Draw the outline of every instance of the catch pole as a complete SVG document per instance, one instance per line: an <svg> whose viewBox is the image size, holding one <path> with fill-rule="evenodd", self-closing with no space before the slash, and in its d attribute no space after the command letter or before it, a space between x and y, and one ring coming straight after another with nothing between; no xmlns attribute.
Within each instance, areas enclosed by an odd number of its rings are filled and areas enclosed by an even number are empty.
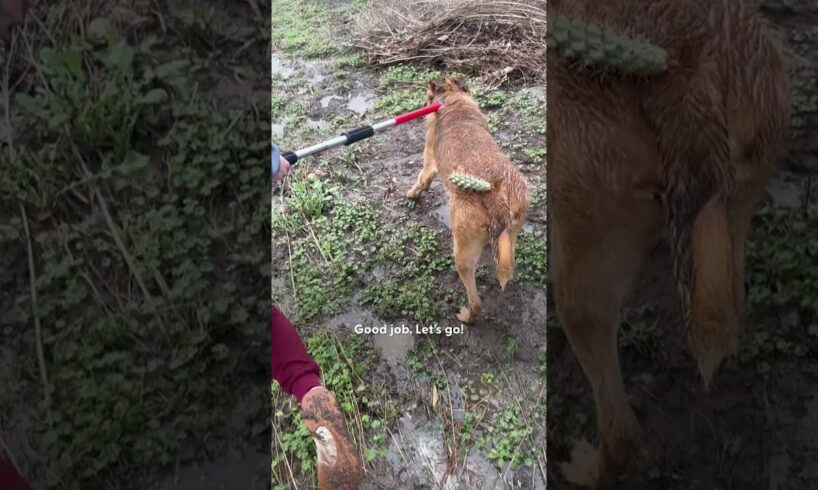
<svg viewBox="0 0 818 490"><path fill-rule="evenodd" d="M434 103L369 126L362 127L348 131L339 136L294 152L286 152L282 156L292 165L302 158L337 146L344 145L348 146L356 142L370 137L382 131L421 117L436 111L444 105L442 99Z"/></svg>

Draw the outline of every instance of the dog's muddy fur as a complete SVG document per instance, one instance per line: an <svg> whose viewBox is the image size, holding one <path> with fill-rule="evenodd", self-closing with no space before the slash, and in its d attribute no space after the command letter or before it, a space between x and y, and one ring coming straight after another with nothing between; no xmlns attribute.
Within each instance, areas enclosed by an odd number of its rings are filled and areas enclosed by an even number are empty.
<svg viewBox="0 0 818 490"><path fill-rule="evenodd" d="M785 59L779 46L749 6L741 1L666 0L582 1L551 0L548 13L592 20L667 49L671 69L653 80L623 79L580 70L556 56L549 58L548 125L548 213L550 220L551 275L558 318L594 392L600 447L579 444L571 462L563 467L566 479L584 487L614 487L627 472L640 445L641 427L628 401L620 371L617 338L621 320L620 311L644 260L664 236L670 244L674 277L680 293L689 346L706 387L723 359L737 349L744 298L744 255L752 217L764 193L765 186L780 162L788 117L789 91Z"/></svg>
<svg viewBox="0 0 818 490"><path fill-rule="evenodd" d="M525 179L504 153L490 133L488 122L476 102L469 94L466 81L461 77L436 79L428 83L427 105L438 99L444 102L443 108L427 116L427 129L423 157L423 167L414 185L407 193L407 198L416 199L429 188L435 175L440 176L449 196L449 206L454 246L454 260L459 276L467 291L468 306L462 308L457 317L462 323L473 323L482 312L482 303L477 290L475 274L483 250L488 243L495 243L496 276L503 291L514 274L514 261L516 242L528 214L529 202L529 190ZM452 184L447 177L454 172L466 173L489 182L493 188L487 193L465 191Z"/></svg>

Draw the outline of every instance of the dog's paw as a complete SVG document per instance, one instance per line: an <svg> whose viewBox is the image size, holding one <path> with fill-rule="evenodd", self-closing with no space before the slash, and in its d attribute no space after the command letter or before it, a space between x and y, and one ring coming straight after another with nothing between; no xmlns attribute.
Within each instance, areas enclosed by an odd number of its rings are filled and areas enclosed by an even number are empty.
<svg viewBox="0 0 818 490"><path fill-rule="evenodd" d="M471 313L471 310L467 307L462 307L460 311L457 316L457 319L464 324L468 324L474 322L474 317Z"/></svg>
<svg viewBox="0 0 818 490"><path fill-rule="evenodd" d="M563 476L568 482L583 488L595 488L599 479L599 451L584 439L575 444L571 453L571 461L560 465Z"/></svg>
<svg viewBox="0 0 818 490"><path fill-rule="evenodd" d="M407 199L414 200L418 198L420 194L420 192L413 188L408 191L407 190L406 197Z"/></svg>

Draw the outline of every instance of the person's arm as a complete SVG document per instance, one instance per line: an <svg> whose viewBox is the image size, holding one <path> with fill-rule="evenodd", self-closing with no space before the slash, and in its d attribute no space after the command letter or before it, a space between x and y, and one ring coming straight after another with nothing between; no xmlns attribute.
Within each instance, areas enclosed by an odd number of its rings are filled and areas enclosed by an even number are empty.
<svg viewBox="0 0 818 490"><path fill-rule="evenodd" d="M295 397L300 404L308 391L321 385L319 367L315 361L309 354L297 331L287 318L273 305L272 310L272 329L271 333L272 349L271 356L272 376L285 392Z"/></svg>
<svg viewBox="0 0 818 490"><path fill-rule="evenodd" d="M0 0L0 40L7 37L11 31L11 28L22 23L29 9L29 0Z"/></svg>

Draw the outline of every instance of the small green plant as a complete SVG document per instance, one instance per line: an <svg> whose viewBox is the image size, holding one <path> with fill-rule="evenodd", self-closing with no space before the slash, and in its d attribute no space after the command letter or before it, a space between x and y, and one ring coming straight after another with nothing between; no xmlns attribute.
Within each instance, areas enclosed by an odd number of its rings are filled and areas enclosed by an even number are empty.
<svg viewBox="0 0 818 490"><path fill-rule="evenodd" d="M505 462L512 462L512 468L518 467L521 463L528 467L532 466L535 458L530 451L522 451L526 439L532 434L532 428L523 423L520 410L517 405L511 404L501 411L495 414L484 438L488 450L487 459L501 469Z"/></svg>
<svg viewBox="0 0 818 490"><path fill-rule="evenodd" d="M543 238L524 233L519 235L517 243L516 256L519 282L524 283L530 283L545 287L547 280L547 249L545 241Z"/></svg>
<svg viewBox="0 0 818 490"><path fill-rule="evenodd" d="M815 259L818 254L818 232L813 224L816 219L815 209L810 209L806 213L799 209L767 206L756 215L754 232L748 244L748 254L746 272L748 288L746 299L749 316L739 356L740 361L752 366L761 374L766 375L778 364L795 359L803 360L798 364L805 373L818 377L818 363L813 361L818 354L818 283L815 279L818 275Z"/></svg>
<svg viewBox="0 0 818 490"><path fill-rule="evenodd" d="M358 68L364 65L364 58L359 54L352 54L350 55L344 56L337 59L335 63L336 68L342 69L343 68Z"/></svg>
<svg viewBox="0 0 818 490"><path fill-rule="evenodd" d="M507 359L514 359L517 355L519 349L517 341L514 337L508 337L506 344L505 351L505 355Z"/></svg>
<svg viewBox="0 0 818 490"><path fill-rule="evenodd" d="M508 96L503 92L499 90L487 91L481 87L478 87L473 90L474 97L477 101L482 109L490 109L502 107L508 103Z"/></svg>

